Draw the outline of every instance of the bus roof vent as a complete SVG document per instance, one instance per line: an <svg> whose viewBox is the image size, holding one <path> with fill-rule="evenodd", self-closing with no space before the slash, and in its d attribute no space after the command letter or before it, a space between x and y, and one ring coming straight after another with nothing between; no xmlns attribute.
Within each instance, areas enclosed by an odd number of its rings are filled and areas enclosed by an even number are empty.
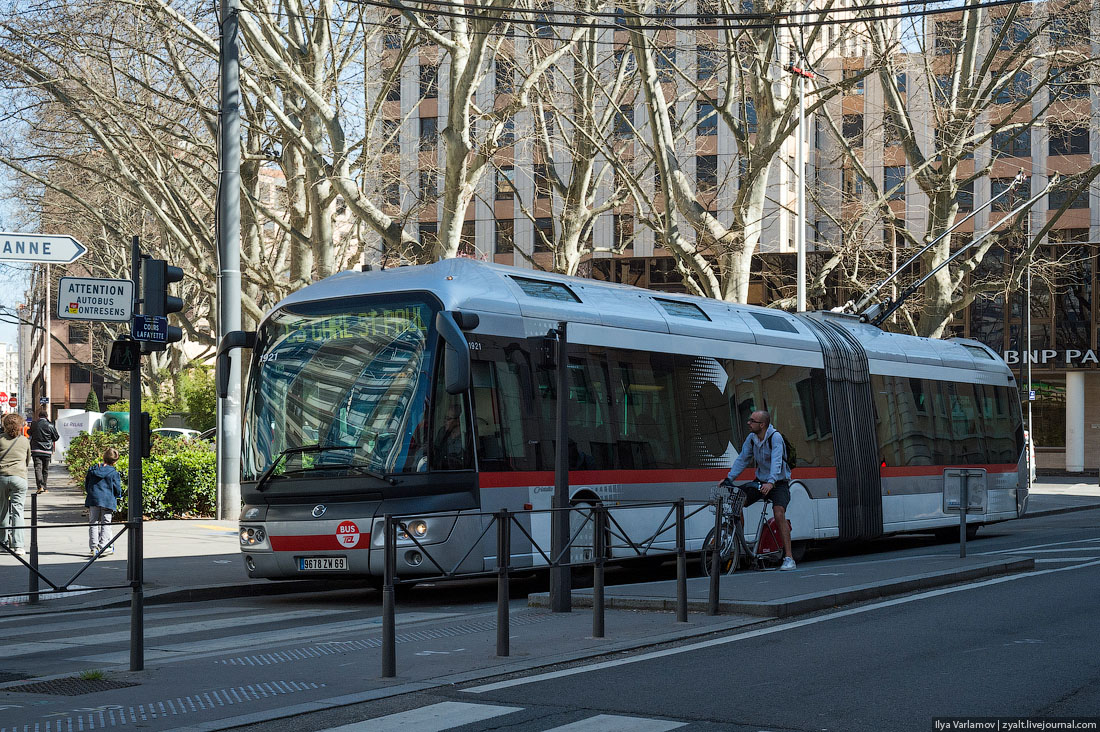
<svg viewBox="0 0 1100 732"><path fill-rule="evenodd" d="M653 299L670 315L708 321L712 320L698 306L692 303L680 301L655 298Z"/></svg>
<svg viewBox="0 0 1100 732"><path fill-rule="evenodd" d="M989 352L982 348L977 346L966 344L958 344L961 345L975 356L983 359L994 360L994 357Z"/></svg>
<svg viewBox="0 0 1100 732"><path fill-rule="evenodd" d="M798 333L798 329L789 321L785 318L781 316L755 312L751 312L751 315L765 328L769 330Z"/></svg>
<svg viewBox="0 0 1100 732"><path fill-rule="evenodd" d="M580 298L576 296L572 290L564 284L560 283L516 276L510 276L516 282L526 295L536 298L568 302L581 302Z"/></svg>

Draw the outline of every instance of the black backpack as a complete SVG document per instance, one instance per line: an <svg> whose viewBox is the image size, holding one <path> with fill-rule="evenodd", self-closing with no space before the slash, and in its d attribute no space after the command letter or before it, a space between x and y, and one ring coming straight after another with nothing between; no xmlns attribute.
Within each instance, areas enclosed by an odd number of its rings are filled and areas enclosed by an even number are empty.
<svg viewBox="0 0 1100 732"><path fill-rule="evenodd" d="M794 448L788 440L784 437L784 450L783 459L789 471L794 469L797 459ZM774 436L781 433L776 430L770 439L773 453L774 453Z"/></svg>

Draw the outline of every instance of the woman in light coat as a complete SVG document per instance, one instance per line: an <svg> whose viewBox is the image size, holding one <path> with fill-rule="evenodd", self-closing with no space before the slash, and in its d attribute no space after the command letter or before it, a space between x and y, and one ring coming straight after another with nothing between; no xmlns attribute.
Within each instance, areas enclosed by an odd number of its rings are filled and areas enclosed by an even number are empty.
<svg viewBox="0 0 1100 732"><path fill-rule="evenodd" d="M26 534L24 516L24 504L28 488L27 473L31 463L30 441L23 435L24 417L14 412L4 416L2 422L3 433L0 437L0 542L17 555L25 555Z"/></svg>

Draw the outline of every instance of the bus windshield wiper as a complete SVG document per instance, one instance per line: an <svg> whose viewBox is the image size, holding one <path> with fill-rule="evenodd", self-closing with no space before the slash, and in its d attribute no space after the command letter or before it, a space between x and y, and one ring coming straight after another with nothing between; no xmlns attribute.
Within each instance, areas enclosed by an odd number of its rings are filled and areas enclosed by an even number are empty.
<svg viewBox="0 0 1100 732"><path fill-rule="evenodd" d="M314 444L314 445L291 447L280 452L260 477L257 483L257 492L263 492L278 468L291 454L318 453L330 451L354 449L349 445L328 445ZM292 471L296 473L322 469L350 469L388 483L392 485L396 485L396 480L388 475L359 464L347 463L345 464L325 464L317 465Z"/></svg>
<svg viewBox="0 0 1100 732"><path fill-rule="evenodd" d="M261 475L258 480L256 489L257 493L266 490L267 484L273 476L278 467L284 462L287 457L296 454L313 453L322 452L339 449L348 449L348 446L340 445L322 445L318 443L313 445L289 447L283 450L279 453L268 467Z"/></svg>

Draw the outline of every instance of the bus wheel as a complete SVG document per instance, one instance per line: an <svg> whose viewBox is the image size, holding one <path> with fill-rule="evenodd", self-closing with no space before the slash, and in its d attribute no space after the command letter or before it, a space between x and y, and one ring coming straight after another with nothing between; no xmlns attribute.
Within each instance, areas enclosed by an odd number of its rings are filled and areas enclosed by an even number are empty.
<svg viewBox="0 0 1100 732"><path fill-rule="evenodd" d="M936 529L935 536L940 540L946 542L957 541L959 537L959 528L955 526ZM966 529L966 537L968 541L973 540L977 535L981 524L967 524Z"/></svg>
<svg viewBox="0 0 1100 732"><path fill-rule="evenodd" d="M809 547L810 541L808 540L792 540L792 558L797 563L801 563L805 557Z"/></svg>

